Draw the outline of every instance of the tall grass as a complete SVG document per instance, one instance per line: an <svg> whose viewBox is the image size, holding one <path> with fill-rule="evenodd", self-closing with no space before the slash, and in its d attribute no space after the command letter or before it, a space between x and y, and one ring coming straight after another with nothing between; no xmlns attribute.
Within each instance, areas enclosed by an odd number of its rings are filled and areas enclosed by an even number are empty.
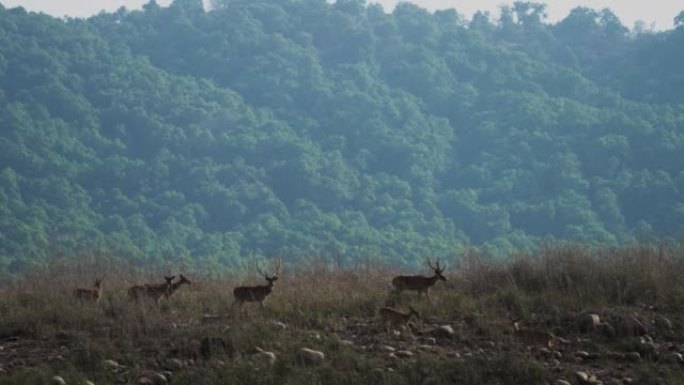
<svg viewBox="0 0 684 385"><path fill-rule="evenodd" d="M392 276L401 272L384 265L346 269L315 258L295 265L284 263L281 275L263 309L252 303L233 309L232 288L245 284L265 284L255 273L247 275L207 274L172 265L139 269L103 256L57 259L47 267L35 269L0 285L0 340L40 341L41 349L63 351L61 360L23 362L46 376L49 372L72 373L72 378L87 377L109 383L119 376L130 382L138 369L159 367L174 356L191 364L174 378L175 383L451 383L455 381L467 383L544 383L552 374L534 361L505 356L507 349L494 351L489 359L479 356L470 361L456 360L445 354L421 355L400 365L373 351L373 346L385 341L383 331L373 323L378 310L392 298L399 308L414 306L422 314L421 329L427 325L452 324L456 329L454 350L490 339L503 347L510 338L508 317L522 318L525 322L562 332L558 326L563 318L583 310L665 308L676 322L680 322L678 313L684 305L684 255L678 247L647 246L594 250L578 246L547 247L531 254L518 254L508 261L496 261L471 251L449 264L448 281L436 283L429 300L405 291L397 300L390 293ZM159 304L130 302L125 294L128 287L141 282L162 282L164 275L186 274L194 283L183 287L170 299ZM324 366L304 369L297 364L295 350L304 346L323 350L329 355ZM104 277L102 298L98 304L77 302L72 293L76 287L90 287L97 277ZM250 357L258 347L278 353L277 364L256 374ZM103 366L104 359L115 359L129 370L114 375ZM221 341L218 347L207 352L202 345L207 341ZM4 369L30 377L19 365ZM411 347L409 342L398 340L398 347ZM275 325L275 321L285 324L285 331Z"/></svg>

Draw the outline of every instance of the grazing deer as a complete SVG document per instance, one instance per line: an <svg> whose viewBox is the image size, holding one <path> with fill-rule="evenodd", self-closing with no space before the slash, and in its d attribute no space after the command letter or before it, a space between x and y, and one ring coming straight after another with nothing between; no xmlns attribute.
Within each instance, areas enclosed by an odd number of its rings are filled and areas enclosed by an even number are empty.
<svg viewBox="0 0 684 385"><path fill-rule="evenodd" d="M101 296L102 292L102 287L101 283L103 278L99 278L95 280L93 288L76 288L73 294L78 299L82 301L87 301L98 302Z"/></svg>
<svg viewBox="0 0 684 385"><path fill-rule="evenodd" d="M164 297L168 299L169 298L184 284L192 285L192 282L186 278L183 274L179 274L179 281L176 282L171 284L167 292L164 293Z"/></svg>
<svg viewBox="0 0 684 385"><path fill-rule="evenodd" d="M513 330L513 336L520 342L527 347L538 347L553 348L555 340L555 336L551 333L545 331L526 328L521 328L517 319L511 319Z"/></svg>
<svg viewBox="0 0 684 385"><path fill-rule="evenodd" d="M129 300L134 301L139 301L145 298L149 298L154 300L158 304L160 300L169 290L172 285L172 282L175 276L169 277L164 277L166 282L161 284L153 284L135 285L129 288L128 292L128 296Z"/></svg>
<svg viewBox="0 0 684 385"><path fill-rule="evenodd" d="M237 305L239 306L246 302L259 302L261 307L263 307L263 303L268 295L271 293L275 281L279 278L279 274L281 265L281 261L279 258L275 273L270 276L262 272L257 263L257 270L264 278L269 283L265 285L251 286L244 286L236 287L233 291L235 301L233 306Z"/></svg>
<svg viewBox="0 0 684 385"><path fill-rule="evenodd" d="M413 316L420 318L419 313L413 308L409 306L409 312L407 313L402 312L392 307L384 307L379 310L380 322L381 326L388 332L388 340L391 327L401 332L406 329L409 322Z"/></svg>
<svg viewBox="0 0 684 385"><path fill-rule="evenodd" d="M429 289L439 280L447 281L446 279L442 274L446 267L440 267L439 258L436 262L436 266L432 265L429 259L427 260L428 266L434 271L434 275L430 277L426 277L422 275L402 276L397 276L393 278L392 285L396 294L400 294L403 290L410 290L417 291L419 296L424 292L429 300Z"/></svg>

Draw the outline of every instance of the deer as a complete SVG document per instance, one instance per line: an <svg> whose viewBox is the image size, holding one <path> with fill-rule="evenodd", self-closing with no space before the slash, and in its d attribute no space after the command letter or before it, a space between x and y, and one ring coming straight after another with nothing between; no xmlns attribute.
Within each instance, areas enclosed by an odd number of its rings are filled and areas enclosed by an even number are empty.
<svg viewBox="0 0 684 385"><path fill-rule="evenodd" d="M392 279L392 285L396 294L401 294L402 291L409 290L417 291L419 298L423 292L425 293L429 301L429 289L439 280L446 281L446 278L442 274L446 267L441 267L438 258L436 262L436 266L433 266L429 259L427 261L428 266L434 271L434 276L428 277L421 275L401 276L397 276Z"/></svg>
<svg viewBox="0 0 684 385"><path fill-rule="evenodd" d="M555 337L552 333L540 330L525 328L521 328L519 320L511 318L514 338L524 345L528 348L533 347L543 347L551 349L555 343Z"/></svg>
<svg viewBox="0 0 684 385"><path fill-rule="evenodd" d="M257 272L268 282L266 285L248 286L241 286L234 288L233 293L235 301L233 305L241 306L245 302L258 302L262 308L267 297L272 291L275 282L279 277L281 265L281 261L279 258L275 273L269 276L269 275L262 272L257 263Z"/></svg>
<svg viewBox="0 0 684 385"><path fill-rule="evenodd" d="M158 305L160 300L169 290L172 285L172 282L175 278L175 276L165 276L165 283L158 284L154 284L134 285L128 289L128 296L129 300L134 301L139 301L144 298L149 298L154 300Z"/></svg>
<svg viewBox="0 0 684 385"><path fill-rule="evenodd" d="M170 298L183 284L187 284L191 286L192 282L186 278L183 274L179 274L179 281L172 283L171 284L168 290L168 291L163 294L166 299Z"/></svg>
<svg viewBox="0 0 684 385"><path fill-rule="evenodd" d="M384 307L380 309L378 313L380 317L380 323L387 331L389 334L390 328L393 328L400 331L406 329L407 326L412 317L420 318L420 315L413 307L409 306L409 313L402 312L395 308L391 307Z"/></svg>
<svg viewBox="0 0 684 385"><path fill-rule="evenodd" d="M76 288L73 293L76 298L81 301L91 301L97 303L101 297L102 291L102 278L97 278L94 283L93 288Z"/></svg>

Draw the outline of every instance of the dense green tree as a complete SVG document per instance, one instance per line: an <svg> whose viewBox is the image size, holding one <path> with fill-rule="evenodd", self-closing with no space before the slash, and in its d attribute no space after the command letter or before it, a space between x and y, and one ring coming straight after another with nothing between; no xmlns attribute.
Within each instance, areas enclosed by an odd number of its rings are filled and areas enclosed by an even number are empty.
<svg viewBox="0 0 684 385"><path fill-rule="evenodd" d="M503 7L498 21L479 11L470 19L452 10L432 12L404 2L390 12L361 0L214 0L206 10L200 0L175 0L165 8L152 0L140 10L102 13L87 19L61 19L0 6L0 272L14 272L55 255L75 255L86 250L96 250L146 263L195 263L215 275L222 265L240 266L251 256L281 254L288 258L338 256L348 264L367 257L418 265L427 254L451 258L464 247L477 247L501 255L548 240L570 240L599 246L684 235L684 98L682 13L675 16L675 29L661 32L628 30L611 11L578 7L556 24L549 24L543 3L519 2Z"/></svg>

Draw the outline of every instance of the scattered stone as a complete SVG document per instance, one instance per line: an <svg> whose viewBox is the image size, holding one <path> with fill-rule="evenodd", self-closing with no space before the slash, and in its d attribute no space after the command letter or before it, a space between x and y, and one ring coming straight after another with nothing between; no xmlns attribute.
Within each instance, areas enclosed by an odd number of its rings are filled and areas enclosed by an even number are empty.
<svg viewBox="0 0 684 385"><path fill-rule="evenodd" d="M179 359L175 358L171 358L166 361L164 367L166 369L174 371L182 369L184 366L183 362Z"/></svg>
<svg viewBox="0 0 684 385"><path fill-rule="evenodd" d="M584 384L588 383L590 376L588 373L580 371L576 371L575 374L577 380L580 384Z"/></svg>
<svg viewBox="0 0 684 385"><path fill-rule="evenodd" d="M672 322L666 317L662 315L658 314L656 314L654 320L656 327L664 329L671 330L673 327Z"/></svg>
<svg viewBox="0 0 684 385"><path fill-rule="evenodd" d="M167 378L165 379L169 382L171 382L172 379L173 381L173 372L169 370L163 370L159 373L163 374L161 375Z"/></svg>
<svg viewBox="0 0 684 385"><path fill-rule="evenodd" d="M653 342L643 342L638 345L638 352L643 356L648 357L652 357L656 355L657 355L658 348L656 344Z"/></svg>
<svg viewBox="0 0 684 385"><path fill-rule="evenodd" d="M684 356L680 353L675 352L671 352L666 355L665 360L668 361L666 362L683 364L684 362Z"/></svg>
<svg viewBox="0 0 684 385"><path fill-rule="evenodd" d="M257 347L256 346L257 353L253 356L259 361L265 363L268 365L274 365L276 361L276 357L275 353L268 351L262 350L261 348Z"/></svg>
<svg viewBox="0 0 684 385"><path fill-rule="evenodd" d="M113 370L116 370L120 368L121 367L119 363L113 360L109 359L108 359L103 362L105 366Z"/></svg>
<svg viewBox="0 0 684 385"><path fill-rule="evenodd" d="M584 351L576 351L574 354L575 357L583 359L589 359L590 355L588 352Z"/></svg>
<svg viewBox="0 0 684 385"><path fill-rule="evenodd" d="M414 356L414 353L410 351L406 350L399 350L394 353L397 357L404 358L410 358Z"/></svg>
<svg viewBox="0 0 684 385"><path fill-rule="evenodd" d="M297 353L297 357L299 362L304 365L319 365L323 363L325 359L325 355L323 352L307 348L301 348Z"/></svg>
<svg viewBox="0 0 684 385"><path fill-rule="evenodd" d="M92 381L86 380L83 383L83 385L95 385Z"/></svg>
<svg viewBox="0 0 684 385"><path fill-rule="evenodd" d="M148 378L143 376L144 377L139 377L137 381L136 380L137 385L155 385L153 381L152 380Z"/></svg>
<svg viewBox="0 0 684 385"><path fill-rule="evenodd" d="M436 338L432 337L427 337L429 338L425 338L427 339L425 340L427 344L432 345L436 345Z"/></svg>
<svg viewBox="0 0 684 385"><path fill-rule="evenodd" d="M341 345L348 346L354 346L354 342L350 340L349 340L344 339L339 341Z"/></svg>
<svg viewBox="0 0 684 385"><path fill-rule="evenodd" d="M56 375L51 378L51 384L56 385L66 385L66 381L60 376L59 376Z"/></svg>
<svg viewBox="0 0 684 385"><path fill-rule="evenodd" d="M396 350L394 347L386 345L380 345L376 346L376 348L377 351L387 353L391 353L395 351Z"/></svg>
<svg viewBox="0 0 684 385"><path fill-rule="evenodd" d="M450 338L454 336L455 332L452 326L448 325L442 325L433 329L432 333L435 337L440 338Z"/></svg>
<svg viewBox="0 0 684 385"><path fill-rule="evenodd" d="M151 380L153 384L158 385L162 385L168 383L168 381L166 377L162 374L158 372L151 370L145 370L144 372L143 370L141 377L147 378Z"/></svg>
<svg viewBox="0 0 684 385"><path fill-rule="evenodd" d="M637 352L630 352L624 354L624 358L627 360L635 362L641 360L641 355Z"/></svg>
<svg viewBox="0 0 684 385"><path fill-rule="evenodd" d="M273 325L275 329L280 331L285 330L287 329L287 325L284 323L279 321L275 321L274 320Z"/></svg>
<svg viewBox="0 0 684 385"><path fill-rule="evenodd" d="M571 385L571 383L567 381L562 379L559 379L555 381L554 385Z"/></svg>
<svg viewBox="0 0 684 385"><path fill-rule="evenodd" d="M582 313L576 316L576 323L579 331L584 333L593 332L597 327L600 323L600 318L597 314L591 313Z"/></svg>

